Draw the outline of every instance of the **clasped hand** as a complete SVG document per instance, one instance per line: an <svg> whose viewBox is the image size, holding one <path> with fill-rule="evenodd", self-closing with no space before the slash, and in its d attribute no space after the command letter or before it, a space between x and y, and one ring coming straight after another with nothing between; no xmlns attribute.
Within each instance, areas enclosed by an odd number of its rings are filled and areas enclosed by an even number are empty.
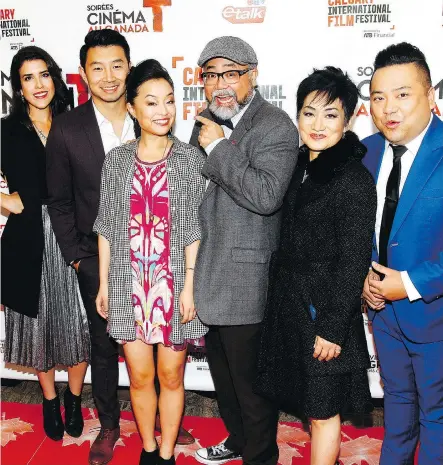
<svg viewBox="0 0 443 465"><path fill-rule="evenodd" d="M383 266L373 261L372 266L372 270L370 270L365 280L363 291L363 297L371 308L374 310L382 310L385 306L386 300L395 301L403 299L407 297L407 293L400 272L396 270ZM380 273L384 275L383 281L376 272Z"/></svg>
<svg viewBox="0 0 443 465"><path fill-rule="evenodd" d="M341 347L338 345L330 342L324 339L319 336L316 336L314 347L313 357L318 359L320 361L329 361L334 358L336 358L340 355L341 351Z"/></svg>

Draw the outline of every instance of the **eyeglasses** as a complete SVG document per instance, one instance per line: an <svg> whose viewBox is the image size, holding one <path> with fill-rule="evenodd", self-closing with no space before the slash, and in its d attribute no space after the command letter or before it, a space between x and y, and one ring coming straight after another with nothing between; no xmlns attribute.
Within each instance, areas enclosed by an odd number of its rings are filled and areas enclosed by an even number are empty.
<svg viewBox="0 0 443 465"><path fill-rule="evenodd" d="M218 79L222 77L226 84L235 84L239 81L241 76L249 72L249 68L244 70L231 70L220 73L212 72L203 72L202 75L203 82L207 85L215 85L218 81Z"/></svg>

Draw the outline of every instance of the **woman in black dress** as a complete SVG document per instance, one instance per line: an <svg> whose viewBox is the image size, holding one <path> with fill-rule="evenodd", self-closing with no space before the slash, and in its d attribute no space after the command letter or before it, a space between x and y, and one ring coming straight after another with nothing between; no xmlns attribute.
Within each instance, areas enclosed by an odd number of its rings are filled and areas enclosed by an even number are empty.
<svg viewBox="0 0 443 465"><path fill-rule="evenodd" d="M10 214L1 239L2 251L1 275L2 293L1 301L5 308L6 334L4 358L7 362L31 368L36 371L43 393L44 432L53 440L61 440L65 431L76 438L81 435L83 427L80 396L89 358L90 347L87 318L79 296L77 281L74 270L66 266L52 230L46 205L47 191L46 187L45 146L53 117L69 109L69 92L61 76L61 70L47 52L37 47L29 46L21 49L12 60L10 77L13 94L11 113L2 121L1 134L1 171L7 181L10 194L1 194L3 208ZM62 422L59 398L54 384L56 364L68 366L69 384L64 396L65 414L65 427Z"/></svg>
<svg viewBox="0 0 443 465"><path fill-rule="evenodd" d="M354 133L347 129L358 100L358 90L351 80L340 69L328 67L322 70L316 70L300 84L297 94L297 110L300 135L304 144L300 151L299 161L284 203L280 247L272 256L267 308L264 321L257 390L276 401L283 407L302 413L311 420L312 444L311 465L330 465L336 462L340 446L341 431L340 414L346 404L359 413L371 409L367 370L369 361L360 302L364 280L370 265L372 241L376 210L376 191L373 179L361 162L366 150Z"/></svg>

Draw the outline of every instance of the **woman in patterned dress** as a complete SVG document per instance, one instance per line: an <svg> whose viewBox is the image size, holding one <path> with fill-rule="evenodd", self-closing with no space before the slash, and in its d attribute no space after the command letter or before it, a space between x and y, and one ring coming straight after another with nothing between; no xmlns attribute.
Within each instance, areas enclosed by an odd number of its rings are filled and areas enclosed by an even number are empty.
<svg viewBox="0 0 443 465"><path fill-rule="evenodd" d="M140 464L175 463L173 454L184 406L184 370L187 344L202 345L207 328L197 318L193 297L193 275L200 237L198 218L198 208L205 189L205 181L200 173L204 160L202 154L196 149L170 135L176 112L173 83L167 71L155 60L146 60L131 70L127 84L128 110L141 127L141 137L137 140L110 151L106 157L103 169L99 213L93 229L99 234L100 287L97 299L97 310L101 316L108 319L110 336L122 343L129 374L132 405L143 443ZM154 435L154 425L158 406L163 440L159 450ZM158 400L154 384L155 368L153 350L153 344L158 344L157 373L160 383L160 394Z"/></svg>
<svg viewBox="0 0 443 465"><path fill-rule="evenodd" d="M83 427L80 397L84 378L90 356L90 346L87 317L80 298L75 271L65 265L51 225L46 204L47 198L45 158L45 145L53 117L69 109L69 92L62 78L60 69L49 54L41 48L30 46L23 48L13 57L10 76L13 95L11 112L2 122L1 140L2 156L1 169L8 182L10 194L2 194L2 207L9 212L9 217L1 239L2 251L2 303L5 307L6 333L4 357L6 362L30 368L36 371L43 393L43 418L45 434L53 440L61 440L65 431L72 436L80 437ZM67 365L69 383L64 395L65 426L62 421L59 397L54 384L56 365Z"/></svg>

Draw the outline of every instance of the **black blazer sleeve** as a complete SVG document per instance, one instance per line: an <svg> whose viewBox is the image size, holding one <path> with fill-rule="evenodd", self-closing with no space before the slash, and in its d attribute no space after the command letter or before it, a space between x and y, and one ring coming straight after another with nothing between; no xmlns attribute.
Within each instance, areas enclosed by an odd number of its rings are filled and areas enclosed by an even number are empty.
<svg viewBox="0 0 443 465"><path fill-rule="evenodd" d="M38 159L33 159L30 157L39 158L42 153L35 153L36 149L40 148L32 139L34 134L23 125L21 123L7 120L2 120L1 141L1 171L6 179L8 184L10 193L18 192L24 207L22 214L26 215L33 214L41 215L41 193L38 188L40 184L35 180L39 175L39 170ZM24 164L26 164L28 169L24 169Z"/></svg>
<svg viewBox="0 0 443 465"><path fill-rule="evenodd" d="M46 146L46 153L47 159L46 163L48 191L48 209L51 219L52 226L61 250L63 256L67 264L80 257L79 242L79 235L76 227L75 214L75 200L72 188L71 168L69 157L69 152L66 145L63 130L62 122L56 118L53 122L48 138Z"/></svg>
<svg viewBox="0 0 443 465"><path fill-rule="evenodd" d="M362 167L357 170L351 170L342 177L342 182L335 200L335 225L338 263L335 271L331 273L330 281L326 284L330 293L329 304L322 308L316 321L316 331L319 336L342 347L345 343L356 307L359 307L364 280L368 272L370 263L377 202L375 183L367 170Z"/></svg>

